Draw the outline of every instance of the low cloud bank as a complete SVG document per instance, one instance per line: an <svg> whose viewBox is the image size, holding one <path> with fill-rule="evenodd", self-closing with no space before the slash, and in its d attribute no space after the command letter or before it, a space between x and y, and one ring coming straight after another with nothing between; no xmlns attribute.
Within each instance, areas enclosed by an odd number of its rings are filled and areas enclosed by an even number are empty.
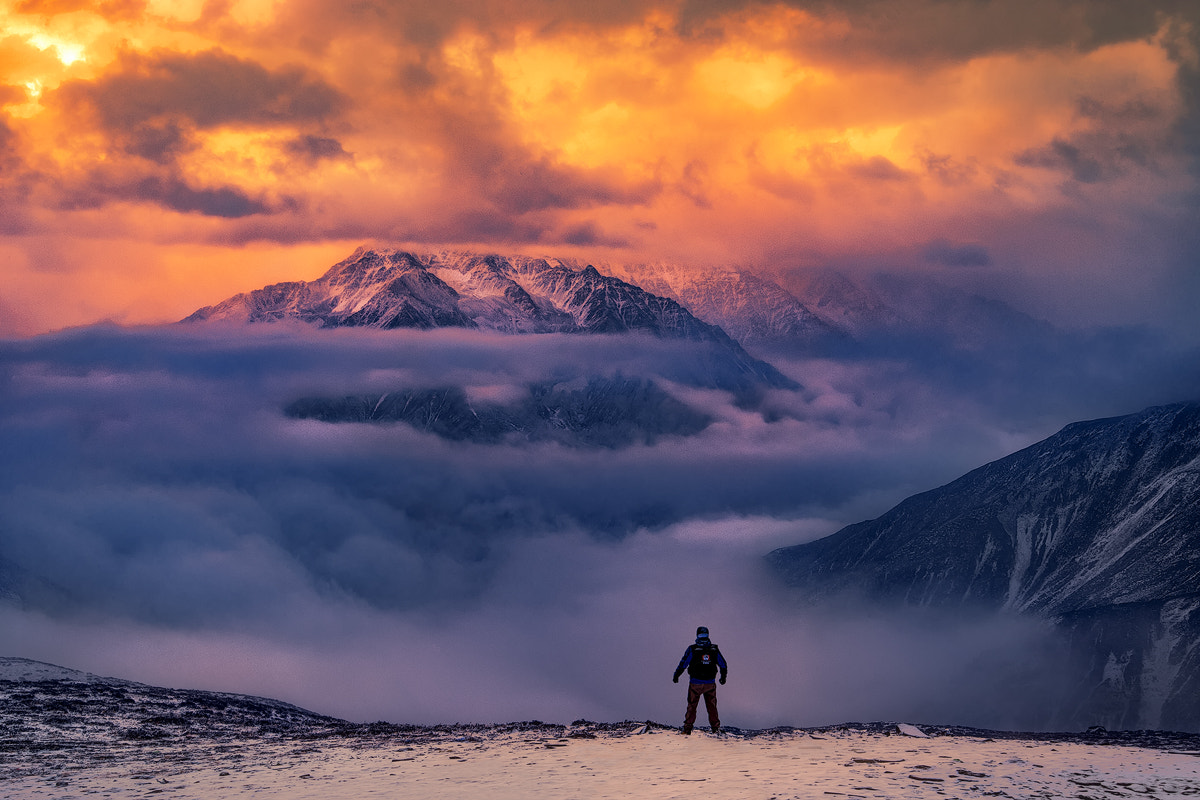
<svg viewBox="0 0 1200 800"><path fill-rule="evenodd" d="M681 715L682 690L667 681L696 624L708 624L733 666L721 700L730 725L756 726L889 718L1020 726L1018 699L1052 690L1053 669L1018 668L1008 653L1055 655L1039 627L1012 620L933 620L879 611L835 618L792 606L761 560L771 548L822 536L1044 435L1039 419L996 424L976 404L918 380L887 381L867 366L795 362L788 367L806 390L768 397L788 413L774 416L740 408L727 393L680 386L662 378L688 355L689 344L634 337L499 337L467 332L318 331L283 326L257 328L93 328L0 345L0 638L12 654L153 683L264 694L348 718L419 722L652 718L671 722ZM400 424L333 424L288 418L282 411L296 397L454 384L479 397L510 397L532 382L592 375L649 378L714 421L699 434L617 449L584 450L546 443L484 445L447 441Z"/></svg>

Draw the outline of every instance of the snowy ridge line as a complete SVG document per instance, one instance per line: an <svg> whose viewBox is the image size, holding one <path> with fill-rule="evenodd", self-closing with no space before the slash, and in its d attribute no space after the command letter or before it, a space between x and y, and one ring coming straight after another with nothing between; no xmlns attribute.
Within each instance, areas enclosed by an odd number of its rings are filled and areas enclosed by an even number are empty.
<svg viewBox="0 0 1200 800"><path fill-rule="evenodd" d="M41 681L58 680L84 683L105 682L113 682L130 683L119 679L107 678L80 671L29 659L10 657L0 657L0 681Z"/></svg>
<svg viewBox="0 0 1200 800"><path fill-rule="evenodd" d="M660 296L612 276L603 275L592 265L578 269L561 260L454 253L420 255L388 248L359 248L316 280L280 283L237 295L194 312L182 322L268 323L291 319L325 328L362 327L386 330L456 328L511 334L564 333L595 334L639 333L711 346L723 372L719 388L769 387L795 390L800 386L770 364L751 356L719 326L705 322L672 298Z"/></svg>
<svg viewBox="0 0 1200 800"><path fill-rule="evenodd" d="M4 685L60 686L64 687L79 686L84 687L99 686L112 687L131 692L173 692L202 695L221 700L259 704L265 707L318 717L324 717L283 701L251 695L236 693L196 690L167 689L124 679L103 676L34 660L15 657L0 657L0 709L4 704Z"/></svg>

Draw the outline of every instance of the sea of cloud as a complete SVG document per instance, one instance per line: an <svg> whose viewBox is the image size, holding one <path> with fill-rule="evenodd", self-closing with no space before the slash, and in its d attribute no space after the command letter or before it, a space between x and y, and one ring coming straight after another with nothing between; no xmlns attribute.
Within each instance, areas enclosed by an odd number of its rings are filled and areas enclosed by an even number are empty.
<svg viewBox="0 0 1200 800"><path fill-rule="evenodd" d="M770 394L751 410L727 394L666 380L694 345L646 337L496 336L464 331L321 331L280 324L253 328L209 326L93 327L0 344L0 637L4 653L157 684L262 694L349 719L412 722L678 718L683 692L669 677L697 625L709 625L732 666L721 704L728 724L750 727L886 719L1023 727L1028 706L1053 687L1054 646L1041 626L1024 620L937 618L894 609L833 614L796 606L761 559L771 549L821 537L1053 432L1043 412L997 414L959 387L938 384L896 362L795 360L779 363L804 389ZM649 377L714 420L700 435L620 448L450 442L400 424L336 424L288 418L282 409L295 398L456 384L478 398L509 398L534 381L614 374ZM1163 388L1144 385L1142 399L1156 401Z"/></svg>

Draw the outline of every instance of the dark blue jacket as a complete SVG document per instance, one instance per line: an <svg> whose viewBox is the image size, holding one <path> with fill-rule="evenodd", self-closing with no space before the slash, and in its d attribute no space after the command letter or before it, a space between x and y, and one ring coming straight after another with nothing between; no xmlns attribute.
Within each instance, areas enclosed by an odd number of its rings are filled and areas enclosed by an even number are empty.
<svg viewBox="0 0 1200 800"><path fill-rule="evenodd" d="M686 669L690 677L690 683L697 684L715 684L718 668L722 679L726 677L728 666L718 647L707 639L697 638L696 643L688 646L672 678L677 679Z"/></svg>

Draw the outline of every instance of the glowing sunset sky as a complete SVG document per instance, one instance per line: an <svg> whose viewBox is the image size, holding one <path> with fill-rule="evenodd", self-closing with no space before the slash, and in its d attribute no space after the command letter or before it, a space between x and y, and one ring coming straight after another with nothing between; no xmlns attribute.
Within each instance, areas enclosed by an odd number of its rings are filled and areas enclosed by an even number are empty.
<svg viewBox="0 0 1200 800"><path fill-rule="evenodd" d="M0 335L21 335L107 319L130 323L170 321L231 294L285 279L312 279L363 242L584 255L616 261L664 260L777 271L820 266L931 270L944 280L991 291L1036 313L1081 322L1166 322L1187 329L1198 297L1200 121L1200 11L1194 2L1099 0L855 0L851 2L603 2L236 0L9 0L0 9Z"/></svg>

